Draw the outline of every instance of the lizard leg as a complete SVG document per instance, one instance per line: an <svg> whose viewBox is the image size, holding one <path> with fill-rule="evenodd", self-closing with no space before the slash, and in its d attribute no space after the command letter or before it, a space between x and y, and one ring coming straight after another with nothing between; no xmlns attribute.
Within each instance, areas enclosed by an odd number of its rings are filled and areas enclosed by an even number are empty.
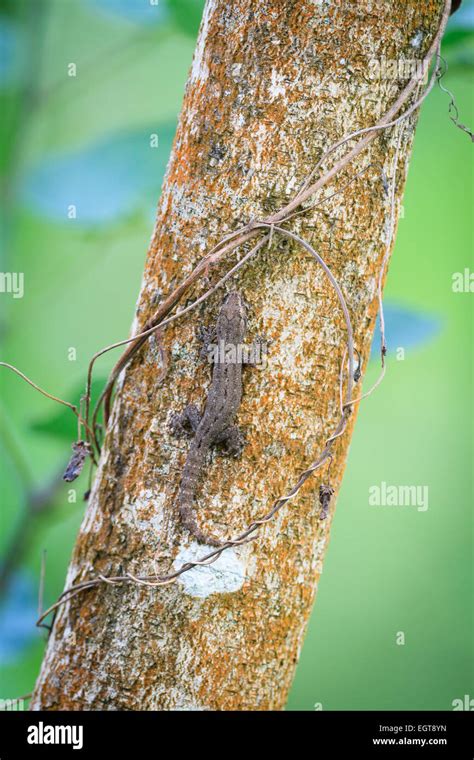
<svg viewBox="0 0 474 760"><path fill-rule="evenodd" d="M184 409L182 413L173 412L169 422L169 427L173 435L180 437L185 436L190 437L195 433L200 422L202 416L198 408L195 404L190 404Z"/></svg>
<svg viewBox="0 0 474 760"><path fill-rule="evenodd" d="M222 455L238 457L242 452L245 445L245 437L243 433L237 425L231 425L223 431L215 441L215 443L222 445L221 451Z"/></svg>
<svg viewBox="0 0 474 760"><path fill-rule="evenodd" d="M201 343L200 358L204 361L212 362L212 357L213 353L212 348L212 344L216 344L217 340L217 332L215 326L210 328L201 325L198 332L198 338Z"/></svg>

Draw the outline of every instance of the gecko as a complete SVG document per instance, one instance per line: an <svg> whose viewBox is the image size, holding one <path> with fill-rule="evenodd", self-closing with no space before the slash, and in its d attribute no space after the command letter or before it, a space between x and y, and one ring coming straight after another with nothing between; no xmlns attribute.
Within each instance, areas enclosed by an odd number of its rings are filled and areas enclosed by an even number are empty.
<svg viewBox="0 0 474 760"><path fill-rule="evenodd" d="M236 291L232 291L225 297L219 312L213 336L217 349L213 367L211 383L202 416L195 404L189 404L181 414L174 413L170 423L171 431L176 435L181 435L191 428L194 433L183 470L177 498L178 509L183 524L195 537L198 541L214 546L221 546L222 542L211 536L205 535L198 525L195 514L194 503L198 483L206 469L207 457L212 446L222 444L224 453L233 456L240 456L244 446L244 436L234 421L241 402L242 394L243 345L247 329L246 307L240 294ZM209 335L205 335L204 340L208 350L210 344Z"/></svg>

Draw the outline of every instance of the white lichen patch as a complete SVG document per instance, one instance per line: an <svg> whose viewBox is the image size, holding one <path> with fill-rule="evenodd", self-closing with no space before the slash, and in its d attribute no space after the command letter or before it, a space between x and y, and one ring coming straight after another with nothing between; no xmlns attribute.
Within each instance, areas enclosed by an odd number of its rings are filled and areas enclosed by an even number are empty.
<svg viewBox="0 0 474 760"><path fill-rule="evenodd" d="M237 553L237 549L231 548L225 551L215 562L209 565L198 566L184 573L179 577L179 581L190 596L204 598L217 593L229 593L237 591L242 587L246 577L246 563ZM174 570L179 570L185 563L199 560L211 551L201 544L195 542L189 546L181 548L173 564Z"/></svg>
<svg viewBox="0 0 474 760"><path fill-rule="evenodd" d="M151 529L155 535L160 535L163 528L163 507L165 500L165 494L154 491L150 489L142 489L136 499L132 501L125 498L121 511L121 518L124 524L132 525L137 530L143 533Z"/></svg>
<svg viewBox="0 0 474 760"><path fill-rule="evenodd" d="M410 42L411 46L415 48L419 48L420 47L424 37L424 35L422 31L418 31L415 35L411 40Z"/></svg>
<svg viewBox="0 0 474 760"><path fill-rule="evenodd" d="M285 95L284 77L280 74L277 71L273 70L271 76L271 82L269 88L269 98L271 102L280 96Z"/></svg>

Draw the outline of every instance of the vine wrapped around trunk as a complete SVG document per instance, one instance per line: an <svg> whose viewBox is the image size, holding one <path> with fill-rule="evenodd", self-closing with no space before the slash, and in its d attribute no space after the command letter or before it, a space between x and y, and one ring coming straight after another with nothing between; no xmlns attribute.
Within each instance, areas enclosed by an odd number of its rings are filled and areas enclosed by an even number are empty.
<svg viewBox="0 0 474 760"><path fill-rule="evenodd" d="M348 133L374 124L387 112L406 82L373 74L373 61L423 58L438 31L443 4L440 0L396 0L391 3L334 3L208 0L205 11L147 260L135 327L146 325L158 303L188 274L211 247L242 223L267 217L287 204L327 148ZM226 550L215 564L185 572L175 584L158 588L102 585L79 594L59 608L31 705L33 709L143 709L264 710L283 708L293 675L328 541L335 496L323 506L330 516L321 520L320 487L339 489L356 411L334 446L331 464L308 479L294 499L260 530L257 541ZM339 375L346 342L345 322L337 296L320 267L296 241L275 233L265 248L241 270L232 283L247 299L250 340L259 334L270 340L267 366L245 369L238 421L248 441L240 459L211 458L196 498L197 519L204 533L224 538L241 532L293 486L299 475L315 460L340 419ZM192 402L203 408L209 383L209 367L200 360L196 327L213 323L223 297L221 292L147 342L121 379L97 475L69 569L66 586L94 576L164 574L208 553L181 526L175 500L188 447L169 432L169 416ZM397 144L399 168L395 199L398 209L413 136L415 115L400 125L381 133L313 202L338 191L334 197L285 223L286 229L308 241L325 260L345 296L363 369L368 358L377 309L377 285L387 242L391 206L386 188ZM159 385L163 346L170 357L166 376ZM192 291L193 300L209 286L201 280ZM215 278L229 268L221 264Z"/></svg>

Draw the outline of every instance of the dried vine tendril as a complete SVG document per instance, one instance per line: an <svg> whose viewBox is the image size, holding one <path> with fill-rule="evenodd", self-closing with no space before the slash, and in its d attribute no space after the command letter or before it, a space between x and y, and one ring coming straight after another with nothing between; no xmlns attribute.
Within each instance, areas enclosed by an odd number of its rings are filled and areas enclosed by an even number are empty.
<svg viewBox="0 0 474 760"><path fill-rule="evenodd" d="M81 466L86 446L100 454L100 443L98 439L98 414L103 404L105 424L109 420L112 392L117 378L140 348L153 333L186 314L209 297L266 245L271 243L274 234L289 238L304 248L324 270L336 293L345 318L347 338L340 374L340 419L318 458L304 471L286 495L277 499L266 514L255 520L242 532L198 560L186 563L170 574L137 576L129 572L115 576L98 575L93 578L74 584L64 590L56 602L40 615L36 625L41 626L46 617L79 593L102 584L115 585L133 584L156 587L174 583L184 573L198 567L212 564L229 548L243 545L256 538L255 533L273 518L290 499L294 498L308 478L328 461L332 461L332 450L335 442L345 431L352 406L371 393L384 377L386 348L382 298L383 278L393 239L395 208L395 193L398 158L403 129L399 134L392 172L390 198L390 220L385 251L378 282L378 296L381 319L381 354L382 372L380 378L369 392L355 399L351 398L355 376L353 331L348 309L341 289L326 263L307 241L282 226L286 221L328 200L335 194L309 206L302 206L364 150L377 135L404 122L422 103L441 76L439 49L451 8L451 0L445 0L439 28L421 66L377 124L353 132L331 146L320 159L292 200L278 212L262 220L253 220L226 236L207 254L200 260L195 268L160 305L141 332L134 336L105 347L92 357L88 370L83 416L74 405L46 393L12 366L0 363L15 372L44 395L70 408L78 418L79 432L84 428L87 441L78 451L74 450L76 457L70 464L71 473ZM227 256L258 235L262 230L266 234L210 289L186 308L171 314L191 286ZM92 375L96 361L107 352L122 346L128 346L115 365L93 412L91 423L89 423ZM420 72L426 71L435 53L437 58L435 69L425 90L401 115L396 116L422 82ZM320 168L334 152L356 138L362 138L320 178L313 181ZM320 486L321 519L327 516L333 491L330 484ZM453 97L449 112L455 124L472 136L467 128L460 124ZM344 377L347 373L346 392L343 400Z"/></svg>

